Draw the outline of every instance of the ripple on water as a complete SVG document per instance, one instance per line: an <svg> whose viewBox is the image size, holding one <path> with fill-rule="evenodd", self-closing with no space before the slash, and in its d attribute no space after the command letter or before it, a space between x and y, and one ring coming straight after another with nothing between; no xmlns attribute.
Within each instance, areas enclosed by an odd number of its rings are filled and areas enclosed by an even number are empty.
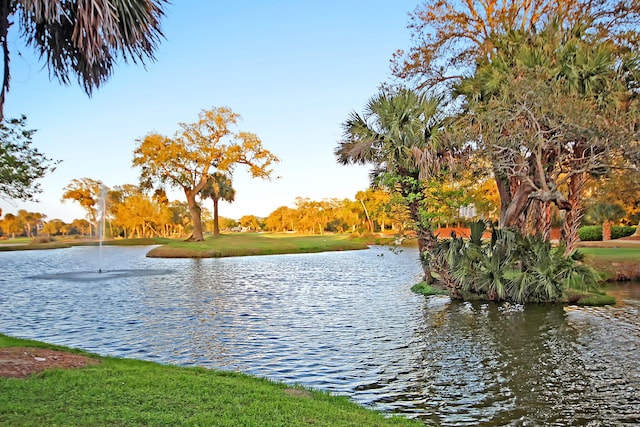
<svg viewBox="0 0 640 427"><path fill-rule="evenodd" d="M59 251L11 252L1 253L4 276L0 286L0 329L3 333L86 349L104 355L131 357L160 362L241 371L290 383L298 383L348 396L366 406L423 420L427 425L613 425L640 423L640 376L637 359L640 341L639 294L630 288L620 290L624 304L615 307L568 309L540 306L517 307L452 301L446 297L420 297L409 290L420 278L420 269L415 249L392 255L386 248L375 247L367 251L201 260L146 259L147 248L104 248L100 263L96 248L78 247ZM115 272L95 278L98 267Z"/></svg>

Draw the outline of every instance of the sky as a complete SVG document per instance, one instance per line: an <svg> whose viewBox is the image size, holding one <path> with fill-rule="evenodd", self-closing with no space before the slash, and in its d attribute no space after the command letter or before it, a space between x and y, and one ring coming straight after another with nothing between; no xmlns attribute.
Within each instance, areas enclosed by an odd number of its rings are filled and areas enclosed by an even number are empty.
<svg viewBox="0 0 640 427"><path fill-rule="evenodd" d="M126 184L138 184L140 170L132 166L133 153L140 139L152 131L172 137L181 122L194 123L200 110L226 106L242 116L237 129L258 134L264 147L280 158L270 181L251 179L247 170L237 167L233 179L236 195L234 203L221 203L219 215L236 219L246 215L267 216L279 206L294 206L296 197L320 200L327 198L354 199L357 192L367 188L369 166L339 166L333 153L342 135L342 124L352 111L362 111L367 101L376 94L381 83L391 81L390 62L394 51L410 47L409 13L419 4L419 0L330 0L315 2L301 0L235 1L190 0L173 2L166 6L162 27L165 37L156 51L156 61L143 66L122 63L115 67L112 77L88 98L74 78L68 87L50 79L46 64L18 37L16 24L11 29L9 44L11 55L11 85L5 105L5 117L27 116L28 128L37 129L32 144L50 158L62 160L55 171L39 181L43 190L37 197L38 203L0 200L3 215L24 209L68 222L87 215L75 201L61 201L64 189L73 179L88 178L101 181L108 187ZM187 201L179 188L169 191L169 199ZM211 210L211 200L202 205Z"/></svg>

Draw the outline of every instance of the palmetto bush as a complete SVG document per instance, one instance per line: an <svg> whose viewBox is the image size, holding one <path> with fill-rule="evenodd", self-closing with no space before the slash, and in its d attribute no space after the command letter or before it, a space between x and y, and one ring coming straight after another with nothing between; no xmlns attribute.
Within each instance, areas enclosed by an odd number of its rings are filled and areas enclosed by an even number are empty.
<svg viewBox="0 0 640 427"><path fill-rule="evenodd" d="M554 247L547 241L538 236L524 236L509 230L492 229L491 240L482 241L482 235L486 227L482 221L471 226L471 236L468 240L452 235L450 239L439 242L434 259L440 272L439 278L450 290L453 296L465 299L485 299L495 301L507 301L516 303L535 302L552 302L562 300L564 289L594 290L598 284L599 276L593 269L580 263L581 255L578 251L568 257L564 257L564 247Z"/></svg>

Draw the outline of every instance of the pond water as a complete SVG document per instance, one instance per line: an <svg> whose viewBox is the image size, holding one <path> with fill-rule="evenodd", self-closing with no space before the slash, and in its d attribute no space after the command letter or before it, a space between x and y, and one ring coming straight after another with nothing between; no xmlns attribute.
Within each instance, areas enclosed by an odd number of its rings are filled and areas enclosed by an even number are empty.
<svg viewBox="0 0 640 427"><path fill-rule="evenodd" d="M615 307L590 308L532 305L525 308L453 301L445 297L424 298L409 291L421 274L414 248L395 253L381 246L362 251L217 259L146 259L147 247L106 247L99 258L98 248L84 247L56 250L0 253L0 333L84 349L103 355L130 357L166 363L240 371L289 383L296 383L348 396L366 407L423 420L426 425L615 425L640 423L640 284L625 284L611 289L621 302Z"/></svg>

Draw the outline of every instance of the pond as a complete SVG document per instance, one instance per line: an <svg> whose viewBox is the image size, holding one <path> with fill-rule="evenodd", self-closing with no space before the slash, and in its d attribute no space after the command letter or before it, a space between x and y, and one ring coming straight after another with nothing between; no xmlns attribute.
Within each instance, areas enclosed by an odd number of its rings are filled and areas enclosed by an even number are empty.
<svg viewBox="0 0 640 427"><path fill-rule="evenodd" d="M426 425L615 425L640 423L640 284L619 285L612 290L621 302L615 307L587 308L535 305L523 307L453 301L445 297L424 298L411 292L410 287L420 279L420 269L415 248L395 252L381 246L362 251L214 259L146 259L147 247L106 247L84 247L56 250L0 253L0 333L84 349L103 355L129 357L165 363L239 371L289 383L296 383L346 396L367 407L423 420Z"/></svg>

